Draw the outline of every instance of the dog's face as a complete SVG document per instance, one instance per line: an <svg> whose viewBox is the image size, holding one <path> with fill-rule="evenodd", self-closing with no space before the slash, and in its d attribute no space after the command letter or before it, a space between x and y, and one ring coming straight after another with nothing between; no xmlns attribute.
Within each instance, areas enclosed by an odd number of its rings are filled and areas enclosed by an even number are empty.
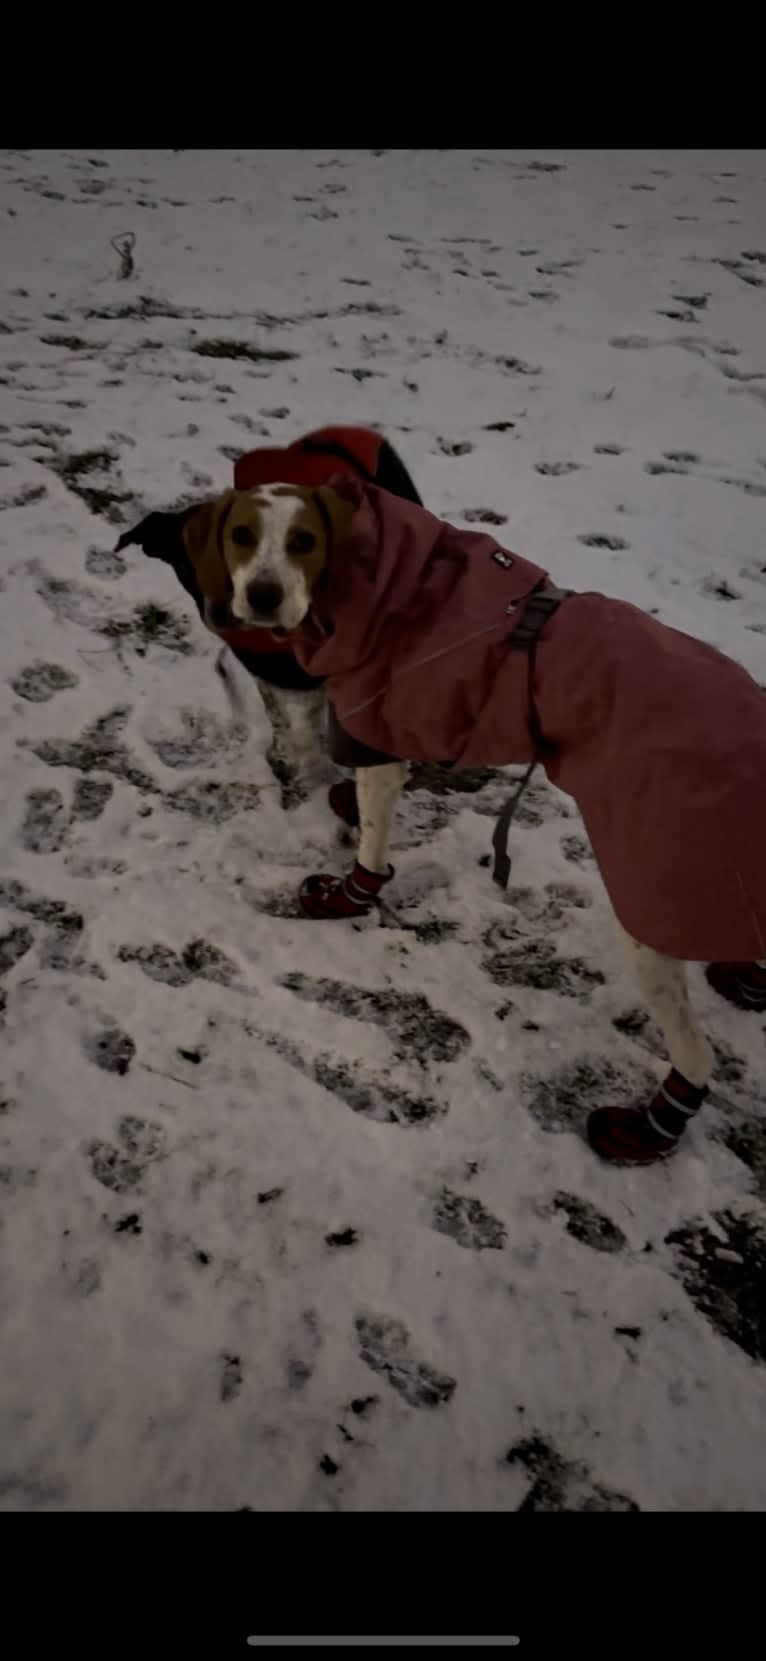
<svg viewBox="0 0 766 1661"><path fill-rule="evenodd" d="M248 491L228 490L214 502L207 503L187 516L182 529L183 541L205 601L205 620L214 627L264 627L287 632L296 628L310 609L312 595L326 565L333 544L346 529L354 507L326 486L314 490L287 484L275 484Z"/></svg>

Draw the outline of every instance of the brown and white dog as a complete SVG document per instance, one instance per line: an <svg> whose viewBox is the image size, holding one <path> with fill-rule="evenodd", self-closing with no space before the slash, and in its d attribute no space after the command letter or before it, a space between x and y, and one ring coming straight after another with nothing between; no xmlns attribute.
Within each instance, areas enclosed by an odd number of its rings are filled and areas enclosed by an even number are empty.
<svg viewBox="0 0 766 1661"><path fill-rule="evenodd" d="M146 555L169 565L209 628L227 643L216 664L233 708L240 714L237 682L230 669L229 650L257 685L273 732L266 757L279 783L285 808L305 800L324 772L326 751L339 766L354 768L389 758L370 751L342 732L326 702L323 679L306 672L298 662L286 630L306 604L323 539L332 538L332 496L321 488L339 477L365 479L396 497L420 505L418 489L401 459L383 434L372 428L327 426L312 431L282 447L261 446L239 457L234 466L234 488L216 500L178 511L152 512L120 537L118 549L138 543ZM349 823L356 823L356 796L350 780L334 784L329 797L334 810ZM283 607L285 621L274 628L274 603ZM260 576L251 578L248 571L256 557ZM290 495L289 486L300 486L304 495ZM261 583L247 598L250 580Z"/></svg>
<svg viewBox="0 0 766 1661"><path fill-rule="evenodd" d="M207 618L215 627L228 617L241 627L265 625L276 631L297 631L316 606L321 613L322 578L336 540L342 539L354 511L351 501L328 486L313 490L287 484L227 493L188 515L183 528L184 543L204 596ZM663 1032L672 1069L654 1100L644 1108L605 1107L590 1115L588 1130L592 1145L603 1157L621 1163L646 1164L675 1151L682 1129L703 1101L713 1066L713 1052L689 1004L685 961L638 938L623 927L622 931L648 1011ZM761 885L762 867L755 848L765 797L752 775L755 753L766 753L766 707L758 703L758 688L732 663L685 636L675 636L687 646L676 646L669 631L647 619L638 623L636 609L597 595L566 599L582 621L585 637L574 620L563 628L564 642L582 641L587 653L583 663L577 655L579 684L592 673L586 636L592 627L596 659L613 627L623 628L634 657L646 647L653 674L667 671L663 653L673 667L666 684L678 686L677 674L689 676L684 697L693 705L696 689L694 652L704 659L703 673L713 677L733 715L739 699L753 725L748 758L730 763L752 798L756 840L746 853L753 881ZM300 892L305 911L316 917L347 916L363 913L389 875L388 846L397 800L408 766L376 752L376 764L357 770L357 795L360 825L359 859L354 871L347 878L312 877ZM756 1010L766 1007L766 974L760 961L731 963L711 961L707 979L730 1002ZM632 866L635 892L644 895L648 937L664 938L651 871ZM545 574L497 547L475 555L494 562L503 571L515 568L523 583L525 563L538 589L545 586ZM641 698L634 699L634 685L642 686L640 664L637 680L630 686L631 668L626 673L621 707L628 710L628 738L631 720L638 721L639 751L641 747ZM692 727L691 749L681 752L692 768L692 793L705 773L704 743ZM443 679L434 681L437 695L448 697L451 689L470 691L454 655ZM682 865L673 869L693 906L704 897L712 917L710 894L689 889L687 847ZM630 815L619 821L616 872L621 870L619 856L630 851ZM613 781L603 772L590 770L590 805ZM443 527L457 570L462 533ZM745 939L745 925L727 923L718 938ZM567 754L576 755L579 728L567 736ZM685 797L672 795L673 811L682 819ZM722 801L729 803L727 776L732 770L725 760ZM594 751L587 734L579 752L587 759ZM548 677L557 656L549 634ZM420 661L432 664L446 653L436 649ZM568 720L577 724L577 698L573 698ZM571 790L582 809L580 792L562 779L562 788ZM693 938L713 940L716 925ZM724 712L721 749L728 755ZM615 751L618 758L630 753L630 742ZM437 523L421 509L414 510L424 522ZM605 878L613 901L616 883ZM488 563L481 579L486 585L490 580ZM503 704L510 727L512 706ZM714 721L722 722L713 697ZM401 720L402 703L391 704ZM615 659L612 651L609 674L613 677ZM412 535L417 536L417 517L413 518ZM522 759L507 753L498 760ZM511 614L518 608L513 603L504 609ZM376 702L375 695L356 710ZM632 915L642 917L641 903ZM451 563L446 552L441 567ZM738 901L733 896L731 917Z"/></svg>
<svg viewBox="0 0 766 1661"><path fill-rule="evenodd" d="M278 635L296 628L310 610L312 595L335 543L348 526L353 509L328 485L314 489L290 484L273 484L246 491L231 489L185 516L180 533L202 596L204 621L216 631L267 627ZM341 735L334 749L339 760L355 761L356 792L330 792L339 812L352 826L358 820L360 866L374 873L387 870L387 852L397 802L409 768L402 762L375 761L369 767L358 763L364 747L350 743L345 751ZM293 694L259 684L276 735L289 726L292 758L300 778L308 781L320 753L319 733L327 708L323 691Z"/></svg>
<svg viewBox="0 0 766 1661"><path fill-rule="evenodd" d="M310 609L312 593L326 562L334 535L348 523L352 509L329 487L310 488L288 484L272 484L245 491L233 489L189 514L181 533L205 600L205 620L213 627L266 627L281 634L296 628Z"/></svg>

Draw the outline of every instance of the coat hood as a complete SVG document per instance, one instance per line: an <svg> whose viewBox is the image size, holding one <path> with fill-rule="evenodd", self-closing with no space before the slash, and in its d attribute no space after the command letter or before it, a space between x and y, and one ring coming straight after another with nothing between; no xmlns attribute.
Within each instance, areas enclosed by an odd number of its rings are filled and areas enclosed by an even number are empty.
<svg viewBox="0 0 766 1661"><path fill-rule="evenodd" d="M544 570L502 549L492 536L452 527L423 508L356 481L334 478L329 483L355 510L348 531L334 548L306 621L290 636L300 665L313 675L327 677L330 700L343 727L370 747L407 760L464 760L467 746L481 744L481 718L499 666L508 655L507 644L528 596L547 576Z"/></svg>

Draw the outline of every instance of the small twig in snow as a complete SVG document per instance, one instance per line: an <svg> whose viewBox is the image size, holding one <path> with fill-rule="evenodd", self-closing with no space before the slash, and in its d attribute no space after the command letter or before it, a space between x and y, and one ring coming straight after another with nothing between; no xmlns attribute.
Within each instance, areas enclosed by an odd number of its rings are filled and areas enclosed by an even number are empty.
<svg viewBox="0 0 766 1661"><path fill-rule="evenodd" d="M111 239L111 245L120 257L120 268L118 272L118 279L129 279L134 275L135 269L133 254L136 242L136 235L131 231L119 235Z"/></svg>
<svg viewBox="0 0 766 1661"><path fill-rule="evenodd" d="M187 1088L197 1091L199 1087L194 1083L178 1076L154 1067L146 1063L139 1064L143 1069L152 1073L183 1085Z"/></svg>

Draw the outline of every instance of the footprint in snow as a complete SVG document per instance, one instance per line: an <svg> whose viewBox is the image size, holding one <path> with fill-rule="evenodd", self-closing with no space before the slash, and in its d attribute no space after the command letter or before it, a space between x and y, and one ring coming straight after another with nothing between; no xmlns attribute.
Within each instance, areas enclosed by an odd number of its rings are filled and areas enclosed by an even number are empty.
<svg viewBox="0 0 766 1661"><path fill-rule="evenodd" d="M549 1513L566 1511L581 1512L613 1511L620 1512L639 1511L639 1506L631 1498L596 1482L583 1464L565 1460L550 1442L539 1436L531 1436L513 1445L504 1458L510 1466L520 1466L530 1474L531 1485L525 1497L517 1508L519 1512Z"/></svg>
<svg viewBox="0 0 766 1661"><path fill-rule="evenodd" d="M433 1008L422 994L382 990L365 990L326 978L313 979L297 971L281 977L279 984L303 1000L331 1009L337 1014L382 1027L400 1053L423 1064L434 1062L452 1062L471 1043L464 1027L450 1016Z"/></svg>
<svg viewBox="0 0 766 1661"><path fill-rule="evenodd" d="M714 1214L714 1221L725 1238L719 1239L703 1221L693 1221L671 1231L666 1237L666 1244L671 1247L682 1284L695 1307L721 1336L729 1340L756 1362L766 1362L766 1303L762 1294L766 1279L766 1232L760 1217L736 1216L728 1212Z"/></svg>
<svg viewBox="0 0 766 1661"><path fill-rule="evenodd" d="M482 967L497 986L521 986L586 1001L595 987L605 984L605 975L599 970L591 967L580 957L563 958L558 956L553 945L546 940L535 940L526 936L515 943L508 943L503 949L493 950L483 959Z"/></svg>
<svg viewBox="0 0 766 1661"><path fill-rule="evenodd" d="M436 1197L433 1203L431 1226L434 1230L450 1237L460 1246L471 1250L502 1249L506 1241L507 1231L505 1224L488 1212L478 1199L473 1196L460 1195L444 1186Z"/></svg>
<svg viewBox="0 0 766 1661"><path fill-rule="evenodd" d="M62 666L52 663L38 661L19 672L10 683L17 695L31 702L47 702L61 691L75 687L79 684L78 677Z"/></svg>
<svg viewBox="0 0 766 1661"><path fill-rule="evenodd" d="M91 1175L105 1187L118 1194L126 1193L138 1187L152 1162L164 1154L166 1141L164 1127L128 1114L120 1120L117 1130L118 1146L104 1140L92 1140L86 1149Z"/></svg>
<svg viewBox="0 0 766 1661"><path fill-rule="evenodd" d="M381 1079L361 1062L327 1054L307 1055L293 1041L272 1033L249 1030L304 1076L312 1079L351 1110L363 1117L381 1123L412 1127L429 1125L447 1112L445 1103L412 1087L396 1084L389 1078Z"/></svg>
<svg viewBox="0 0 766 1661"><path fill-rule="evenodd" d="M552 1133L573 1132L582 1135L586 1117L591 1109L605 1105L636 1105L654 1096L657 1082L654 1075L633 1065L617 1066L606 1058L595 1061L582 1058L543 1079L528 1075L522 1075L521 1086L527 1110L544 1131Z"/></svg>
<svg viewBox="0 0 766 1661"><path fill-rule="evenodd" d="M104 580L114 581L120 579L127 572L127 562L118 552L93 548L86 553L85 560L85 566L88 573Z"/></svg>
<svg viewBox="0 0 766 1661"><path fill-rule="evenodd" d="M62 797L58 790L38 790L30 791L26 799L26 809L21 828L21 841L24 848L36 854L49 854L59 851L68 839L68 823Z"/></svg>
<svg viewBox="0 0 766 1661"><path fill-rule="evenodd" d="M584 546L612 551L627 551L630 545L621 537L614 535L602 533L591 533L578 536L577 540Z"/></svg>
<svg viewBox="0 0 766 1661"><path fill-rule="evenodd" d="M29 951L34 942L34 937L31 931L22 924L13 928L7 933L0 936L0 974L5 974Z"/></svg>
<svg viewBox="0 0 766 1661"><path fill-rule="evenodd" d="M100 780L89 778L81 778L76 781L71 811L73 818L92 821L100 817L113 793L113 784L108 780Z"/></svg>
<svg viewBox="0 0 766 1661"><path fill-rule="evenodd" d="M566 1216L566 1230L574 1239L596 1251L611 1253L623 1251L627 1245L627 1240L622 1230L588 1201L579 1196L560 1191L553 1198L553 1209Z"/></svg>
<svg viewBox="0 0 766 1661"><path fill-rule="evenodd" d="M237 967L219 949L203 939L197 939L188 944L180 954L162 944L143 946L124 945L118 948L116 956L123 963L136 964L148 978L175 987L186 986L196 977L226 986L231 984L237 976Z"/></svg>
<svg viewBox="0 0 766 1661"><path fill-rule="evenodd" d="M456 1389L456 1380L413 1355L410 1350L410 1336L403 1322L386 1317L376 1316L359 1316L355 1321L360 1357L368 1367L381 1374L395 1391L410 1405L417 1408L435 1408L448 1402Z"/></svg>

